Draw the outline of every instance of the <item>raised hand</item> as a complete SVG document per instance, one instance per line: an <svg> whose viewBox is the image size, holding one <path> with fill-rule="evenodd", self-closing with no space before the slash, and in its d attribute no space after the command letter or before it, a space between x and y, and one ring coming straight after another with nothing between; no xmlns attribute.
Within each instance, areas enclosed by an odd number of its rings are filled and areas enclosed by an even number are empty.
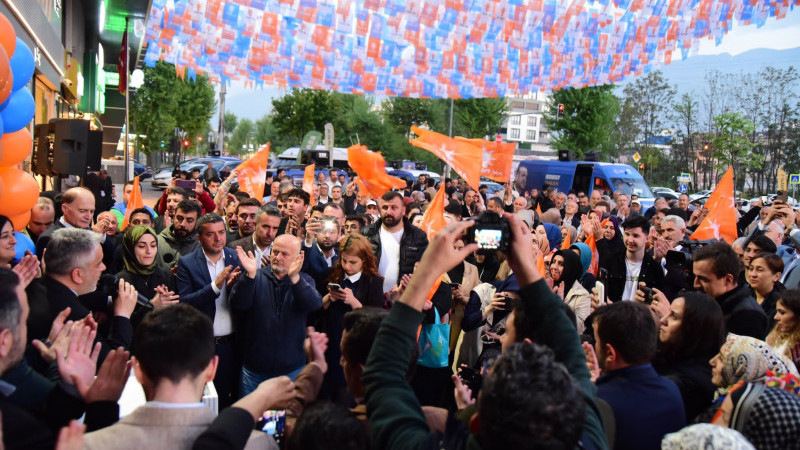
<svg viewBox="0 0 800 450"><path fill-rule="evenodd" d="M287 272L288 276L293 285L299 281L299 274L302 268L304 259L304 253L302 250L300 253L291 264Z"/></svg>
<svg viewBox="0 0 800 450"><path fill-rule="evenodd" d="M130 317L136 306L138 294L135 288L129 283L123 280L119 280L119 289L117 297L113 303L115 316Z"/></svg>
<svg viewBox="0 0 800 450"><path fill-rule="evenodd" d="M233 286L235 284L242 272L241 267L236 267L228 276L227 281L227 285L229 288Z"/></svg>
<svg viewBox="0 0 800 450"><path fill-rule="evenodd" d="M37 339L33 339L32 343L45 361L49 363L53 361L57 358L57 348L63 354L67 353L72 335L75 330L79 330L83 328L82 322L77 322L77 326L73 321L61 322L59 327L56 323L61 315L60 313L51 329L51 333L47 340L46 344ZM69 308L65 309L68 313Z"/></svg>
<svg viewBox="0 0 800 450"><path fill-rule="evenodd" d="M253 279L255 275L259 268L259 261L257 261L253 253L254 252L245 252L241 246L237 246L236 250L238 258L240 262L241 267L249 278Z"/></svg>
<svg viewBox="0 0 800 450"><path fill-rule="evenodd" d="M224 268L216 277L214 281L215 286L219 289L222 289L226 281L228 276L231 272L233 270L233 266L229 265Z"/></svg>
<svg viewBox="0 0 800 450"><path fill-rule="evenodd" d="M453 374L451 377L455 385L454 392L455 399L458 410L463 410L468 406L473 404L477 401L473 398L471 389L465 385L459 377Z"/></svg>
<svg viewBox="0 0 800 450"><path fill-rule="evenodd" d="M75 385L79 393L86 404L99 401L106 401L117 402L121 396L123 390L129 377L131 366L129 359L130 354L121 347L111 351L106 357L98 372L96 377L90 383L86 383L84 379L77 379Z"/></svg>
<svg viewBox="0 0 800 450"><path fill-rule="evenodd" d="M541 279L541 276L535 266L535 262L538 257L537 249L534 250L531 234L526 224L515 214L506 212L503 216L509 223L511 228L511 241L507 255L508 259L509 265L519 280L521 286L525 286Z"/></svg>
<svg viewBox="0 0 800 450"><path fill-rule="evenodd" d="M151 301L155 308L160 308L178 303L179 295L175 294L175 292L169 290L167 286L162 284L154 289L156 294Z"/></svg>
<svg viewBox="0 0 800 450"><path fill-rule="evenodd" d="M61 428L58 437L55 448L55 450L82 450L85 445L85 437L84 435L86 427L85 425L80 423L76 420L72 420L67 426Z"/></svg>
<svg viewBox="0 0 800 450"><path fill-rule="evenodd" d="M600 366L594 349L591 344L587 342L583 342L582 345L586 359L586 364L591 376L591 381L594 383L601 374Z"/></svg>
<svg viewBox="0 0 800 450"><path fill-rule="evenodd" d="M313 327L308 327L307 332L308 336L304 343L304 349L307 357L310 362L318 366L323 373L326 373L328 368L325 356L329 340L327 334L318 332L317 333Z"/></svg>
<svg viewBox="0 0 800 450"><path fill-rule="evenodd" d="M24 289L29 285L31 281L40 275L40 269L39 260L30 251L26 251L26 254L12 270L17 274L20 280L20 283Z"/></svg>
<svg viewBox="0 0 800 450"><path fill-rule="evenodd" d="M64 381L72 384L76 386L91 384L95 374L101 345L99 342L93 345L96 334L96 330L92 330L88 327L82 327L82 329L74 331L69 344L68 352L64 353L59 347L55 349L59 373Z"/></svg>

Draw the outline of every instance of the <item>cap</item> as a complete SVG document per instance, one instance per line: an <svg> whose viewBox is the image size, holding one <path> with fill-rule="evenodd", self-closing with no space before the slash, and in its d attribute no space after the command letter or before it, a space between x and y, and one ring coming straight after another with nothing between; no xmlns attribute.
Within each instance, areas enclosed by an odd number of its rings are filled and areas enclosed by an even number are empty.
<svg viewBox="0 0 800 450"><path fill-rule="evenodd" d="M632 201L631 200L631 204L636 204L640 206L641 206L641 202L637 199Z"/></svg>
<svg viewBox="0 0 800 450"><path fill-rule="evenodd" d="M377 203L373 200L368 200L366 205L367 207L372 206L377 206Z"/></svg>

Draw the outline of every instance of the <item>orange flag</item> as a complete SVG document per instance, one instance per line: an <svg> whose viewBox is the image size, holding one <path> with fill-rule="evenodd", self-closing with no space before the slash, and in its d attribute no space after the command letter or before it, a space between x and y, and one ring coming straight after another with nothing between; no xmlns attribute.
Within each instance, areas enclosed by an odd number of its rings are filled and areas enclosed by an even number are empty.
<svg viewBox="0 0 800 450"><path fill-rule="evenodd" d="M144 207L143 199L142 197L139 178L138 176L134 178L132 189L128 202L126 206L126 211L120 229L123 230L127 227L129 221L130 213L136 209Z"/></svg>
<svg viewBox="0 0 800 450"><path fill-rule="evenodd" d="M590 248L591 252L591 260L590 265L588 271L592 273L595 276L597 276L599 269L599 254L597 250L596 241L594 235L590 235L584 242Z"/></svg>
<svg viewBox="0 0 800 450"><path fill-rule="evenodd" d="M369 194L374 198L380 198L383 194L392 189L401 189L406 187L406 182L399 178L388 175L385 164L385 160L379 152L372 152L365 146L357 144L348 148L348 163L358 176L360 181L364 186Z"/></svg>
<svg viewBox="0 0 800 450"><path fill-rule="evenodd" d="M715 239L720 239L724 240L730 244L739 236L736 228L737 220L734 197L733 180L733 170L730 166L727 171L715 188L705 206L709 209L709 213L690 237L690 239L700 240Z"/></svg>
<svg viewBox="0 0 800 450"><path fill-rule="evenodd" d="M307 192L308 192L311 197L313 190L313 185L315 177L315 164L310 164L305 168L302 186L302 189ZM310 205L313 206L316 204L316 200L312 196L310 200Z"/></svg>
<svg viewBox="0 0 800 450"><path fill-rule="evenodd" d="M446 224L444 217L444 211L445 187L443 182L440 187L423 216L421 229L426 232L428 239L431 240L435 234L439 232ZM426 298L430 300L438 288L442 280L442 275L435 282L429 291Z"/></svg>
<svg viewBox="0 0 800 450"><path fill-rule="evenodd" d="M456 141L468 143L482 149L482 165L480 175L491 179L500 183L504 183L510 180L513 157L516 145L513 143L500 143L479 139L469 139L459 136L455 136Z"/></svg>
<svg viewBox="0 0 800 450"><path fill-rule="evenodd" d="M269 159L270 143L267 143L251 158L243 162L236 168L238 181L240 190L245 192L252 197L260 201L263 199L266 176L266 171Z"/></svg>
<svg viewBox="0 0 800 450"><path fill-rule="evenodd" d="M543 278L546 278L546 267L543 255L540 251L537 257L536 264L536 266L538 271Z"/></svg>
<svg viewBox="0 0 800 450"><path fill-rule="evenodd" d="M431 152L453 168L471 187L477 191L480 185L482 154L482 149L468 143L456 140L438 133L412 126L411 130L419 137L409 141L412 145Z"/></svg>

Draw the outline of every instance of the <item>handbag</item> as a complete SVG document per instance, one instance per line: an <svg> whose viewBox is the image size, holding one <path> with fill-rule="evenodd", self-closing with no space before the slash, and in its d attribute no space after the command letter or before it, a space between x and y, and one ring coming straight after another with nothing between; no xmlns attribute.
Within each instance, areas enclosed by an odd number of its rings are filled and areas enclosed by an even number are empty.
<svg viewBox="0 0 800 450"><path fill-rule="evenodd" d="M435 321L431 324L422 324L419 336L420 354L418 360L418 364L430 368L440 368L448 366L449 358L449 348L450 324L441 323L440 316L436 307L434 305Z"/></svg>

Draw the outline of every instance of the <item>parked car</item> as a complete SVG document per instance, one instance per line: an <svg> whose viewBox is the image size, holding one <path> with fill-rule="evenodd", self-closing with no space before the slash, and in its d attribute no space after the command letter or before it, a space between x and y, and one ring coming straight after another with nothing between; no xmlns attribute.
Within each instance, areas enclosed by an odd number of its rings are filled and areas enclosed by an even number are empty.
<svg viewBox="0 0 800 450"><path fill-rule="evenodd" d="M709 196L713 191L711 190L702 190L700 191L699 191L689 195L690 201L693 201L700 198Z"/></svg>
<svg viewBox="0 0 800 450"><path fill-rule="evenodd" d="M219 172L224 167L232 165L234 168L243 161L239 160L241 159L228 157L204 157L200 158L196 158L185 161L179 165L181 171L190 171L198 167L202 172L207 166L208 162L211 162L213 167ZM156 189L166 189L172 179L172 173L174 166L160 168L153 176L151 182L152 187Z"/></svg>
<svg viewBox="0 0 800 450"><path fill-rule="evenodd" d="M679 198L680 194L672 189L664 187L651 187L651 191L653 192L656 197L663 197L667 200L674 200Z"/></svg>
<svg viewBox="0 0 800 450"><path fill-rule="evenodd" d="M483 185L487 186L487 190L486 194L487 198L491 198L497 195L502 196L505 188L502 184L496 182L490 181L481 181L480 184L482 187Z"/></svg>
<svg viewBox="0 0 800 450"><path fill-rule="evenodd" d="M134 162L134 176L139 177L140 181L149 178L153 176L151 168L143 165L139 163Z"/></svg>

